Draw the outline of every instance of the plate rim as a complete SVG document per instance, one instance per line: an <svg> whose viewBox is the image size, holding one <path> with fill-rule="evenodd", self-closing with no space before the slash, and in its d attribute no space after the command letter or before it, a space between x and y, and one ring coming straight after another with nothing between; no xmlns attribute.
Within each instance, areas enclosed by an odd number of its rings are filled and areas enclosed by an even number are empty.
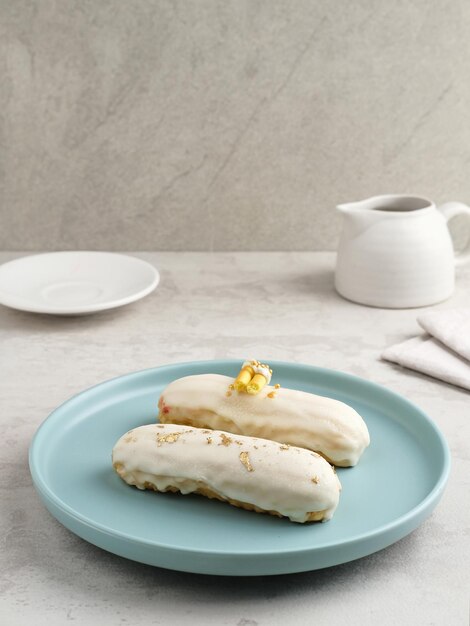
<svg viewBox="0 0 470 626"><path fill-rule="evenodd" d="M43 480L37 469L35 455L43 432L49 420L60 419L61 411L70 403L79 400L83 395L98 391L107 385L117 384L120 380L134 378L160 370L210 366L214 364L218 366L232 366L239 363L241 359L210 359L204 360L171 363L144 369L113 377L83 390L67 399L49 414L36 431L30 444L28 457L30 470L34 485L40 495L46 497L49 502L74 520L106 535L153 548L173 550L180 553L219 556L242 556L258 557L299 554L308 551L316 551L351 546L368 539L375 538L397 530L436 505L444 490L450 473L451 457L448 443L437 425L423 410L400 394L382 385L347 372L314 365L293 362L268 360L273 367L304 368L345 379L357 384L372 386L376 392L389 394L394 399L409 405L431 429L439 442L442 453L442 467L440 473L431 490L421 501L410 510L391 521L372 530L361 533L343 541L334 541L309 548L304 547L268 550L231 551L207 549L203 550L150 540L112 529L77 512L58 497Z"/></svg>
<svg viewBox="0 0 470 626"><path fill-rule="evenodd" d="M56 315L75 315L98 312L117 308L136 301L148 295L155 290L160 281L160 274L157 268L149 262L133 255L116 252L99 250L60 250L58 251L43 252L36 254L27 254L0 264L0 277L5 268L22 261L48 256L68 254L87 254L113 256L132 260L151 271L152 279L146 287L126 296L100 303L68 306L39 305L30 304L30 299L23 302L13 294L0 288L0 304L12 309L34 313Z"/></svg>

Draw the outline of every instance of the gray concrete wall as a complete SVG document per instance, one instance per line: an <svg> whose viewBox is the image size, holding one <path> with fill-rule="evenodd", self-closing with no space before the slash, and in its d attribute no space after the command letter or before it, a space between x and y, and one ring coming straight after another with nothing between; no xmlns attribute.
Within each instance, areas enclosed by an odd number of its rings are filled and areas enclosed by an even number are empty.
<svg viewBox="0 0 470 626"><path fill-rule="evenodd" d="M334 204L382 192L416 192L437 200L460 199L470 201L470 3L465 0L372 1L254 0L128 0L40 1L0 0L0 250L66 249L71 248L190 250L314 250L335 248L340 224L334 212Z"/></svg>

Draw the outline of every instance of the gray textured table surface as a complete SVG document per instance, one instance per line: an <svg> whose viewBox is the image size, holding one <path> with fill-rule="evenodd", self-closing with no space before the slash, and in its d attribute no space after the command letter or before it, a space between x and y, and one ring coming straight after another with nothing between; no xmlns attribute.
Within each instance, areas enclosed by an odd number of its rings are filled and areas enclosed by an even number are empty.
<svg viewBox="0 0 470 626"><path fill-rule="evenodd" d="M1 506L0 622L7 625L116 624L194 624L248 626L345 623L352 624L467 625L468 615L468 541L470 393L378 360L383 347L418 333L415 310L392 311L362 307L338 298L332 287L334 256L328 253L240 253L236 254L144 253L135 255L153 262L161 271L161 283L156 292L140 302L121 309L87 317L59 318L23 313L0 307L0 421L3 437L1 453ZM301 362L343 370L372 380L403 394L431 415L448 439L454 459L450 482L436 511L418 530L391 547L363 559L322 571L257 579L220 578L171 572L131 562L103 551L74 536L51 517L40 502L32 486L27 463L28 446L37 427L54 407L82 389L120 374L170 362L248 355ZM461 270L455 295L438 307L470 306L470 270ZM1 253L0 262L20 255Z"/></svg>

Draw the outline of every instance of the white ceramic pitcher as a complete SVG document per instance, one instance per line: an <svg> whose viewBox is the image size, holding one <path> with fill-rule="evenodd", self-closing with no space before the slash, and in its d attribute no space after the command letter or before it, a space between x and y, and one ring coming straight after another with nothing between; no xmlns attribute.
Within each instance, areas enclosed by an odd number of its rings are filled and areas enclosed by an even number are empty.
<svg viewBox="0 0 470 626"><path fill-rule="evenodd" d="M456 256L446 222L461 213L467 216L470 230L470 208L460 202L450 202L438 207L430 200L415 196L393 195L374 196L364 201L338 205L337 209L343 214L344 222L338 250L335 280L336 290L347 299L363 304L388 308L402 308L426 306L442 301L451 296L454 288L455 265L470 262L470 236L464 251Z"/></svg>

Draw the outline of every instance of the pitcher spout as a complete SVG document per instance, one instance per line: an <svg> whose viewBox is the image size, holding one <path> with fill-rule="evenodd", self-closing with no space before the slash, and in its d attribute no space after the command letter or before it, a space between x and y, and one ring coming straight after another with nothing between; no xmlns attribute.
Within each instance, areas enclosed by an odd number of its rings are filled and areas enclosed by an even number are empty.
<svg viewBox="0 0 470 626"><path fill-rule="evenodd" d="M347 214L351 212L352 211L354 206L358 204L358 203L353 202L355 203L345 203L339 204L335 207L339 212L343 214Z"/></svg>
<svg viewBox="0 0 470 626"><path fill-rule="evenodd" d="M369 209L369 200L337 204L337 210L344 216L345 224L353 235L356 236L360 234L373 224L381 219L380 213Z"/></svg>
<svg viewBox="0 0 470 626"><path fill-rule="evenodd" d="M353 213L364 212L370 215L371 204L372 198L365 200L338 204L336 208L340 213L348 215Z"/></svg>

